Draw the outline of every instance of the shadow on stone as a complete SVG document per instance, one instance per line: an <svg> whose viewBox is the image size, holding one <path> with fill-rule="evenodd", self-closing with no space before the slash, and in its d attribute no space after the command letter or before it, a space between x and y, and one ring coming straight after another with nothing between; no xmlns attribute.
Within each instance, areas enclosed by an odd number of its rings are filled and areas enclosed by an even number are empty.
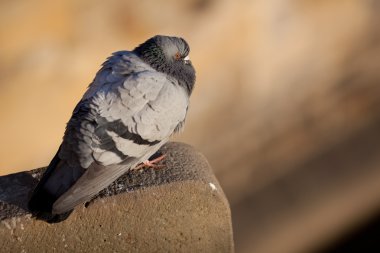
<svg viewBox="0 0 380 253"><path fill-rule="evenodd" d="M27 204L29 197L34 188L39 181L33 177L33 173L29 172L22 172L18 173L12 174L0 177L0 221L10 216L8 215L17 216L26 214L28 209Z"/></svg>

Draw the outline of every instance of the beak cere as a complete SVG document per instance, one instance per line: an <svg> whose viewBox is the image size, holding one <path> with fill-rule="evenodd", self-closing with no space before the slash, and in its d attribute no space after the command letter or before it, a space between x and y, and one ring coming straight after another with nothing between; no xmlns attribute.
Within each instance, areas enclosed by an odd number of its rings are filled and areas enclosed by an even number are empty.
<svg viewBox="0 0 380 253"><path fill-rule="evenodd" d="M189 64L190 60L190 57L188 56L187 55L184 59L185 64Z"/></svg>

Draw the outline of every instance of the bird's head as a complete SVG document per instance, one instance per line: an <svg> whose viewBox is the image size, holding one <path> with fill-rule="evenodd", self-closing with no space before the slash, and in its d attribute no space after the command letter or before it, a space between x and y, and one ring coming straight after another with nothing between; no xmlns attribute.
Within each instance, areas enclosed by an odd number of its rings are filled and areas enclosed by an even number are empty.
<svg viewBox="0 0 380 253"><path fill-rule="evenodd" d="M134 49L135 53L152 67L158 71L165 73L177 79L179 83L185 87L190 94L191 94L195 81L195 71L190 60L189 55L190 49L188 43L184 39L177 37L164 36L160 35L156 35Z"/></svg>

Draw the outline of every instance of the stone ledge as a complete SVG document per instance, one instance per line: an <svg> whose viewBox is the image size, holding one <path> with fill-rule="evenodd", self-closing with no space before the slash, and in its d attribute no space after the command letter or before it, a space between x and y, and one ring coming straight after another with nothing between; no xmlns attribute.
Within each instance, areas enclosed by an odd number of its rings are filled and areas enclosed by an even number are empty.
<svg viewBox="0 0 380 253"><path fill-rule="evenodd" d="M67 220L56 224L51 224L32 218L26 209L27 198L42 174L42 169L8 175L0 178L0 231L2 252L233 252L233 241L230 209L227 200L208 163L204 156L187 145L179 143L169 143L162 148L161 152L166 154L165 168L159 170L149 169L131 171L120 178L109 187L101 192L91 203L77 207Z"/></svg>

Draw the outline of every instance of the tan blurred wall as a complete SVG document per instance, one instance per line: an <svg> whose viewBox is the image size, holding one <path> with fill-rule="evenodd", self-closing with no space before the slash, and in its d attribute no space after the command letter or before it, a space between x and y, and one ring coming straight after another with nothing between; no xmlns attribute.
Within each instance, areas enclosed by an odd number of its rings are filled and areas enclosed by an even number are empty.
<svg viewBox="0 0 380 253"><path fill-rule="evenodd" d="M65 126L72 110L103 61L113 51L132 48L154 34L173 34L183 36L190 42L192 59L197 70L197 86L194 94L186 130L180 139L193 144L210 156L211 161L216 163L218 169L221 147L232 156L237 147L241 149L235 134L243 133L238 128L261 123L254 120L257 115L285 109L295 103L278 103L280 108L267 108L286 93L292 100L304 95L304 91L310 93L327 86L341 75L342 68L352 51L358 50L367 40L362 40L370 28L371 10L364 1L217 1L198 0L154 2L148 1L41 1L1 1L0 36L1 40L0 55L0 110L2 121L0 135L0 162L1 174L33 168L46 165L59 145Z"/></svg>
<svg viewBox="0 0 380 253"><path fill-rule="evenodd" d="M100 65L111 53L118 50L131 49L151 36L157 34L170 34L184 36L194 46L192 55L198 70L202 68L198 62L202 51L195 49L202 40L196 40L201 21L194 18L198 11L198 4L190 1L179 4L175 1L166 1L162 3L146 1L1 1L0 6L0 36L1 40L0 55L0 114L2 120L0 138L2 144L0 148L0 175L46 165L54 154L59 145L67 122L75 105L94 76ZM199 70L199 77L203 73Z"/></svg>
<svg viewBox="0 0 380 253"><path fill-rule="evenodd" d="M166 1L161 3L148 1L115 1L26 1L12 2L2 1L1 6L1 24L0 33L2 44L0 51L0 104L0 111L4 124L1 125L0 138L3 144L0 148L0 162L1 174L5 174L46 165L54 154L59 144L64 131L65 124L71 115L72 110L103 61L111 52L124 49L130 49L155 34L171 34L185 37L191 45L191 57L197 70L197 87L194 93L186 133L181 139L207 150L201 143L208 131L204 126L215 117L214 111L230 99L228 95L232 92L239 96L239 92L234 89L241 83L233 80L239 77L241 55L246 54L247 42L246 38L250 36L251 29L247 19L250 14L241 17L242 5L227 1L221 1L217 3L212 1Z"/></svg>

